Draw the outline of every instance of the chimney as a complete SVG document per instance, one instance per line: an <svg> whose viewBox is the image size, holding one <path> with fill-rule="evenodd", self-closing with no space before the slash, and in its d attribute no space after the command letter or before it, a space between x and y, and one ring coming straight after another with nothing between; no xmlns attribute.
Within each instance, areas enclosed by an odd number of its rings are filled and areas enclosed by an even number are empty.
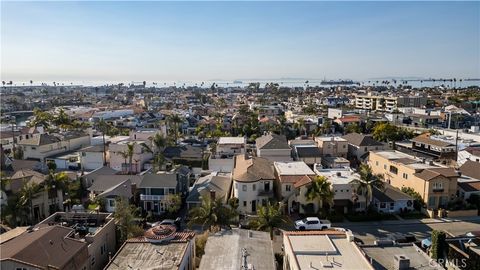
<svg viewBox="0 0 480 270"><path fill-rule="evenodd" d="M404 255L394 255L394 269L397 270L403 270L410 269L410 259Z"/></svg>
<svg viewBox="0 0 480 270"><path fill-rule="evenodd" d="M217 193L213 190L210 190L210 196L212 200L215 200L216 194Z"/></svg>

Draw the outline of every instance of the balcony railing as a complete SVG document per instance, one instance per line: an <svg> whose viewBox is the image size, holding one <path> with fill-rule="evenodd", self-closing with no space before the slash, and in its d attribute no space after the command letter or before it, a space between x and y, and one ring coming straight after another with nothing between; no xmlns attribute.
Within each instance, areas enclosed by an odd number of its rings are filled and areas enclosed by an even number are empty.
<svg viewBox="0 0 480 270"><path fill-rule="evenodd" d="M263 190L258 191L258 196L265 197L272 197L273 195L273 190L271 189L267 191Z"/></svg>
<svg viewBox="0 0 480 270"><path fill-rule="evenodd" d="M147 195L141 194L140 196L140 200L143 201L160 201L164 199L165 197L165 195Z"/></svg>
<svg viewBox="0 0 480 270"><path fill-rule="evenodd" d="M433 188L432 191L437 193L441 193L444 192L444 188Z"/></svg>

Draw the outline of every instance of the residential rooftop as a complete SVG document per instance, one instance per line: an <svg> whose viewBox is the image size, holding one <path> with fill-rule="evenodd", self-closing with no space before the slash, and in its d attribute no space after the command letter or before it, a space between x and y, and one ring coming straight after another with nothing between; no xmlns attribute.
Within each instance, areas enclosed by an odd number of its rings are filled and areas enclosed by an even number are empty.
<svg viewBox="0 0 480 270"><path fill-rule="evenodd" d="M410 267L407 269L435 270L444 269L439 266L434 265L431 261L430 257L413 244L399 244L395 245L391 245L381 246L375 245L365 246L361 246L361 249L365 252L368 257L372 258L372 264L376 270L392 270L397 269L394 265L394 256L399 255L403 256L410 260Z"/></svg>
<svg viewBox="0 0 480 270"><path fill-rule="evenodd" d="M85 240L92 237L103 228L110 222L114 222L112 214L108 213L86 213L64 212L56 212L39 223L35 226L41 228L49 226L60 226L72 229L73 233L68 236L75 239Z"/></svg>
<svg viewBox="0 0 480 270"><path fill-rule="evenodd" d="M328 231L324 232L320 231L312 231L299 234L295 232L285 232L284 237L285 249L287 253L291 250L295 259L290 258L290 261L297 264L298 269L374 269L354 242L352 237L347 237L347 233Z"/></svg>
<svg viewBox="0 0 480 270"><path fill-rule="evenodd" d="M343 141L341 142L345 141L346 142L347 140L339 136L331 136L327 137L315 137L315 140L318 141L328 142L329 141Z"/></svg>
<svg viewBox="0 0 480 270"><path fill-rule="evenodd" d="M332 184L338 184L336 185L345 184L349 184L352 180L359 179L359 175L349 168L337 168L319 169L315 168L315 172L317 175L326 177Z"/></svg>
<svg viewBox="0 0 480 270"><path fill-rule="evenodd" d="M188 242L171 243L160 245L153 244L149 242L126 242L117 253L114 258L105 269L154 269L175 270L179 269L179 265L189 244Z"/></svg>
<svg viewBox="0 0 480 270"><path fill-rule="evenodd" d="M223 144L245 144L245 138L243 137L220 137L218 141L218 145Z"/></svg>
<svg viewBox="0 0 480 270"><path fill-rule="evenodd" d="M242 249L246 249L247 255L247 263L253 267L252 269L271 270L275 270L274 256L272 246L272 242L268 233L264 232L239 229L233 229L231 230L223 230L209 236L205 248L205 253L202 258L200 265L199 270L209 270L213 269L232 270L241 269L242 261Z"/></svg>
<svg viewBox="0 0 480 270"><path fill-rule="evenodd" d="M274 166L276 170L278 175L313 175L315 174L305 162L301 161L293 161L291 162L274 162Z"/></svg>

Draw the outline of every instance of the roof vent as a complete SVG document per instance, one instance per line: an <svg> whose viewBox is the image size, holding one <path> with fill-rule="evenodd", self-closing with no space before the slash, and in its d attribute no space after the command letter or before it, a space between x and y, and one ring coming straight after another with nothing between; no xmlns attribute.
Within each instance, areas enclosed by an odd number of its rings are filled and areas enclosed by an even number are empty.
<svg viewBox="0 0 480 270"><path fill-rule="evenodd" d="M341 172L336 172L336 176L339 177L341 176Z"/></svg>

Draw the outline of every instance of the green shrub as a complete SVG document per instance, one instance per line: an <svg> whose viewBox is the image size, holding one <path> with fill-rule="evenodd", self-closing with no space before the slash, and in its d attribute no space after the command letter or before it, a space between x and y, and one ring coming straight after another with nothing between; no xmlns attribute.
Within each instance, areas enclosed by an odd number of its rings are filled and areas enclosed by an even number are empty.
<svg viewBox="0 0 480 270"><path fill-rule="evenodd" d="M208 231L206 231L202 234L200 234L196 236L195 241L195 246L196 256L200 258L201 257L205 254L205 247L208 237Z"/></svg>
<svg viewBox="0 0 480 270"><path fill-rule="evenodd" d="M440 259L444 258L445 253L448 247L446 243L446 236L445 232L441 231L433 230L432 233L432 237L431 235L432 242L431 246L430 255L433 259Z"/></svg>

